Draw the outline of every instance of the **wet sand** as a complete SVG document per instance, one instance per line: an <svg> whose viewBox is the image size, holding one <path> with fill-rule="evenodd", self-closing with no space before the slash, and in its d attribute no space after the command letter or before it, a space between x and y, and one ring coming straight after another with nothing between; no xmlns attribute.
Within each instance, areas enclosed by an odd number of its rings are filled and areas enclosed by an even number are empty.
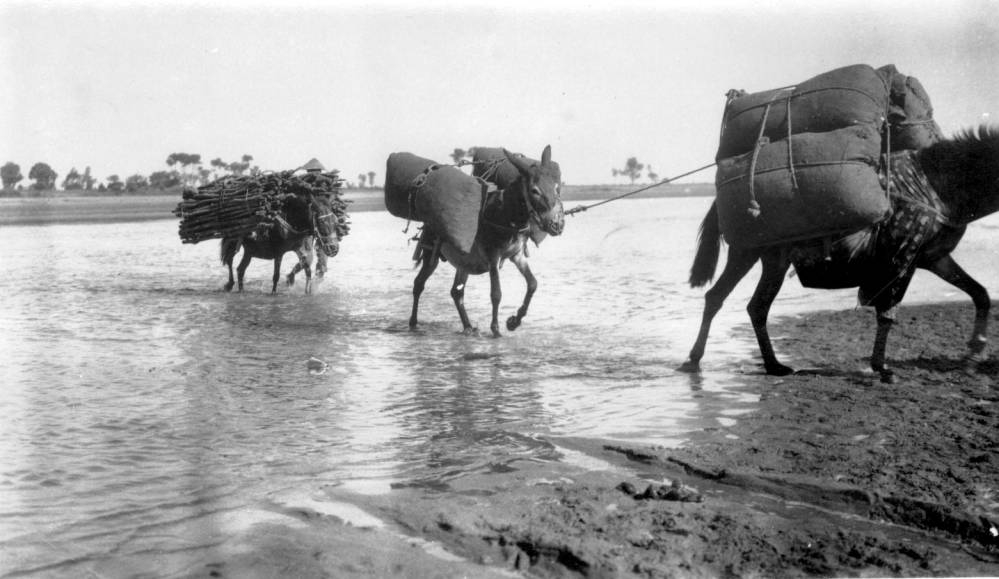
<svg viewBox="0 0 999 579"><path fill-rule="evenodd" d="M562 462L515 461L496 466L493 472L454 479L446 495L422 488L397 488L384 495L366 495L333 486L309 498L276 499L269 505L302 526L256 526L240 540L256 548L216 558L207 566L222 576L267 576L292 567L300 577L455 577L478 576L602 577L999 576L999 363L992 357L971 369L963 359L974 308L962 303L905 307L889 347L899 376L897 384L884 385L865 367L874 329L873 313L862 310L817 313L773 323L780 354L801 369L799 375L746 382L760 397L759 409L728 426L708 425L679 448L624 447L598 440L552 439L568 459ZM317 507L346 504L361 508L361 518Z"/></svg>

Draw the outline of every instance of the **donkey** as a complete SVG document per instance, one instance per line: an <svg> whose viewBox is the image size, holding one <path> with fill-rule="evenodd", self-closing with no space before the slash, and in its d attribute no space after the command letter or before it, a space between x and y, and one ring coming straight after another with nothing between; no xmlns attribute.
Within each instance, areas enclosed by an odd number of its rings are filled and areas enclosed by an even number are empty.
<svg viewBox="0 0 999 579"><path fill-rule="evenodd" d="M538 284L527 262L526 244L535 228L555 236L561 235L564 227L564 212L560 196L561 176L559 166L551 160L551 145L544 149L539 163L531 163L521 157L504 150L505 159L519 172L519 177L508 188L489 191L479 217L479 225L473 244L465 251L442 239L439 233L425 227L420 238L420 246L414 258L420 266L413 288L413 305L409 325L411 329L417 327L419 300L427 280L431 276L442 259L451 263L456 269L451 295L462 323L464 333L470 334L476 331L469 319L464 304L464 291L469 274L489 273L491 291L492 315L490 328L494 337L501 337L498 319L498 311L502 295L499 276L499 269L504 260L510 259L526 280L527 289L523 302L516 315L509 317L506 322L507 329L512 331L519 327L526 314Z"/></svg>
<svg viewBox="0 0 999 579"><path fill-rule="evenodd" d="M681 371L697 371L704 353L711 322L732 290L757 261L762 261L763 273L747 308L768 375L793 374L793 370L778 361L767 332L767 317L773 301L780 290L788 267L793 263L803 285L814 287L859 287L860 303L875 307L877 326L870 366L886 384L896 379L886 360L887 339L901 301L917 267L929 270L969 295L976 308L974 327L969 344L969 362L980 361L985 355L990 298L985 288L966 273L950 255L959 243L969 223L999 210L999 127L980 126L977 130L967 130L917 151L892 153L892 215L874 226L826 244L822 240L764 247L729 247L725 270L707 293L699 334ZM720 230L716 205L712 205L701 225L698 245L689 280L693 288L705 285L714 276L720 247Z"/></svg>
<svg viewBox="0 0 999 579"><path fill-rule="evenodd" d="M278 225L260 234L248 236L223 238L220 250L222 263L228 267L229 279L224 289L230 292L235 284L232 265L235 255L242 246L243 254L237 269L239 292L243 291L244 274L252 258L268 259L274 261L272 293L277 293L277 285L280 278L280 268L283 256L287 251L295 251L306 273L306 294L311 293L311 266L304 245L308 239L315 237L322 249L330 254L336 254L335 216L328 200L316 195L289 195L284 200L282 216L288 227Z"/></svg>

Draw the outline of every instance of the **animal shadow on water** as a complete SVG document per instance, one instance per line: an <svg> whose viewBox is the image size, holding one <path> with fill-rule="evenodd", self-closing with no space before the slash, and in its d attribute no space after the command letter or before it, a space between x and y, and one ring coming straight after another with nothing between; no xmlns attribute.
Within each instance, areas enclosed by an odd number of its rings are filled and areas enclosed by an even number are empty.
<svg viewBox="0 0 999 579"><path fill-rule="evenodd" d="M453 224L456 231L475 231L474 239L463 247L453 239L448 223L434 225L428 220L424 224L414 259L420 268L413 285L413 303L409 326L414 329L418 326L419 300L427 281L442 260L450 263L456 271L451 293L466 336L478 333L469 318L464 305L464 292L469 275L489 274L492 306L491 329L493 337L500 337L498 314L502 295L499 276L500 267L505 260L512 261L527 282L527 290L521 308L505 322L507 329L513 331L522 323L538 284L527 262L527 244L530 239L537 243L548 234L559 236L564 228L564 212L560 196L561 177L559 165L551 160L551 147L546 146L539 162L500 149L500 156L472 161L487 164L493 170L478 177L468 176L455 167L433 165L426 170L422 184L410 190L410 203L419 203L421 195L439 195L465 199L463 188L471 196L484 194L484 198L469 217L478 222ZM386 181L406 181L399 176L402 171L394 154L389 158ZM496 177L512 169L510 182ZM434 187L452 187L454 191L434 191ZM486 181L497 185L499 189L487 190Z"/></svg>
<svg viewBox="0 0 999 579"><path fill-rule="evenodd" d="M313 239L318 245L319 252L327 256L334 256L338 251L338 240L335 229L336 217L328 199L314 195L291 195L284 202L282 214L283 224L279 223L264 231L242 237L231 237L222 239L220 249L221 262L228 267L229 278L223 289L230 291L238 282L238 291L243 292L245 272L252 258L273 260L272 294L276 294L280 275L281 262L285 252L294 251L300 260L288 277L288 285L293 285L296 271L304 268L306 275L305 294L311 294ZM237 268L237 277L234 281L232 264L236 254L242 247L243 255ZM320 259L321 272L325 272L325 259Z"/></svg>
<svg viewBox="0 0 999 579"><path fill-rule="evenodd" d="M877 326L870 365L884 383L896 380L886 361L887 338L897 316L897 309L917 267L928 270L971 296L976 310L968 357L971 362L979 364L979 371L994 371L994 364L985 363L990 298L985 288L965 272L951 255L971 222L999 210L999 127L981 127L917 150L891 153L891 215L867 229L845 236L759 247L729 246L726 265L717 282L707 291L700 329L687 360L679 370L697 372L703 357L712 320L726 298L757 261L762 261L762 275L747 308L767 374L788 375L794 371L778 361L768 333L767 317L792 262L803 285L820 288L859 287L861 304L875 307ZM690 274L690 284L698 288L713 278L721 245L718 202L714 202L702 222L696 255ZM922 362L908 362L915 367L922 363L948 363L944 360Z"/></svg>

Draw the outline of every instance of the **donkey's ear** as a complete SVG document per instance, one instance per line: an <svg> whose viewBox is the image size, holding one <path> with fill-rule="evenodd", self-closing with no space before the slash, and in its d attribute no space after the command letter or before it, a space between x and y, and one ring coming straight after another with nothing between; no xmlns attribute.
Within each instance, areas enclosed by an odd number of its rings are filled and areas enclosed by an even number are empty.
<svg viewBox="0 0 999 579"><path fill-rule="evenodd" d="M545 148L542 154L541 161L542 166L546 166L550 164L551 160L551 147L549 143Z"/></svg>
<svg viewBox="0 0 999 579"><path fill-rule="evenodd" d="M507 160L521 173L528 176L530 172L530 167L524 158L511 152L504 148L503 147L503 152Z"/></svg>

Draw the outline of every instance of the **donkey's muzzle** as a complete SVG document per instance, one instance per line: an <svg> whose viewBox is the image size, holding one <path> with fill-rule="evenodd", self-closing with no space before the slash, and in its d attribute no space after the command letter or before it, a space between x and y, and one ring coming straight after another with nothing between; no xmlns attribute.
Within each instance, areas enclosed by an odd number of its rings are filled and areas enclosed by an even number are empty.
<svg viewBox="0 0 999 579"><path fill-rule="evenodd" d="M545 218L542 223L542 229L553 236L558 236L564 231L565 221L564 211L560 209L558 211L554 212Z"/></svg>
<svg viewBox="0 0 999 579"><path fill-rule="evenodd" d="M320 248L324 254L328 257L333 257L337 255L339 251L339 243L335 241L331 241L323 240L320 244Z"/></svg>

